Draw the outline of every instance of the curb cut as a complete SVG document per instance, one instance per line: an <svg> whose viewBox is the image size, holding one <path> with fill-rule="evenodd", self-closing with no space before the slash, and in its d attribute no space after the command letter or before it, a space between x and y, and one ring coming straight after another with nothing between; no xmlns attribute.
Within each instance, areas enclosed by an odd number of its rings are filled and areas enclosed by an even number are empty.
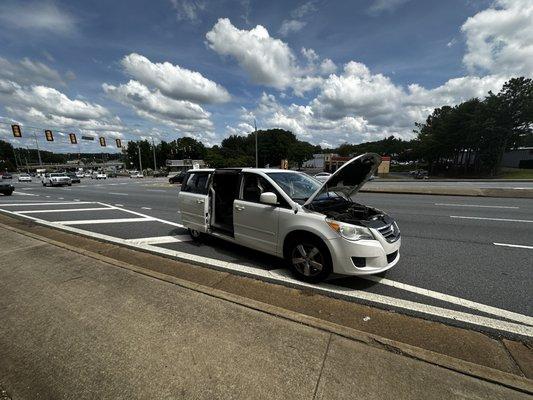
<svg viewBox="0 0 533 400"><path fill-rule="evenodd" d="M94 252L82 249L1 223L0 227L5 229L85 256L105 263L163 281L216 298L271 315L301 324L368 345L424 362L479 379L504 386L528 394L533 394L533 380L490 368L424 349L344 326L258 301L168 275L129 264Z"/></svg>

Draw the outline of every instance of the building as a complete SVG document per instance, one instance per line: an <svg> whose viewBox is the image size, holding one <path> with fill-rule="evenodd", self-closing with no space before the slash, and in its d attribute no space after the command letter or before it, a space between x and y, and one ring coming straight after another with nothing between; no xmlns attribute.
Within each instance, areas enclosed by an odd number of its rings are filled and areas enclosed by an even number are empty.
<svg viewBox="0 0 533 400"><path fill-rule="evenodd" d="M323 170L324 168L324 159L326 155L327 154L319 153L317 154L313 154L313 158L304 162L302 166L303 168L312 169L318 169Z"/></svg>
<svg viewBox="0 0 533 400"><path fill-rule="evenodd" d="M170 171L185 171L190 169L205 168L206 166L205 161L203 160L181 159L183 160L166 160L166 165Z"/></svg>
<svg viewBox="0 0 533 400"><path fill-rule="evenodd" d="M521 148L513 149L504 153L502 159L501 166L505 167L516 168L526 168L533 169L533 147L519 147Z"/></svg>

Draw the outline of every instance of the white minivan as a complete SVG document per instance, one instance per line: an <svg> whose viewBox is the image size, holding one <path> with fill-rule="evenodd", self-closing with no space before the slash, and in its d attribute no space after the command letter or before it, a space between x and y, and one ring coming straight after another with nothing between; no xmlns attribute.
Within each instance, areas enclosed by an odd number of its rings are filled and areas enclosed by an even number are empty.
<svg viewBox="0 0 533 400"><path fill-rule="evenodd" d="M194 239L198 239L205 233L257 250L286 259L296 277L307 282L320 282L333 273L348 275L363 275L380 273L392 267L399 261L401 240L399 228L393 219L382 211L355 202L352 197L376 171L382 159L377 154L367 153L352 159L336 171L323 183L304 173L290 170L245 168L201 169L189 170L178 195L178 204L182 222Z"/></svg>

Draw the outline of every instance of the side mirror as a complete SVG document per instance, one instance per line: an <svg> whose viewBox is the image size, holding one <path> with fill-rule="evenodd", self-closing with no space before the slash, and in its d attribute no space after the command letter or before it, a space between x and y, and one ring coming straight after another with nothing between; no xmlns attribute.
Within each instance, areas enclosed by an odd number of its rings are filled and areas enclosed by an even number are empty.
<svg viewBox="0 0 533 400"><path fill-rule="evenodd" d="M277 205L278 203L277 195L275 193L271 192L265 192L260 195L260 203L262 203L272 205Z"/></svg>

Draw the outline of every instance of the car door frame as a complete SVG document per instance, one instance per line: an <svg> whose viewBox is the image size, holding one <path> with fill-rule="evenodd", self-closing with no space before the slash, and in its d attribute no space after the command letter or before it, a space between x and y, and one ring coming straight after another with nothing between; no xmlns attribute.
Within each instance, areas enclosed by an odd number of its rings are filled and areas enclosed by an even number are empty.
<svg viewBox="0 0 533 400"><path fill-rule="evenodd" d="M190 229L205 233L208 231L209 225L209 190L211 183L213 171L195 171L193 170L188 173L184 180L188 184L189 176L193 174L207 174L208 176L206 184L206 193L199 193L191 191L187 191L179 190L178 199L182 222L184 226Z"/></svg>

